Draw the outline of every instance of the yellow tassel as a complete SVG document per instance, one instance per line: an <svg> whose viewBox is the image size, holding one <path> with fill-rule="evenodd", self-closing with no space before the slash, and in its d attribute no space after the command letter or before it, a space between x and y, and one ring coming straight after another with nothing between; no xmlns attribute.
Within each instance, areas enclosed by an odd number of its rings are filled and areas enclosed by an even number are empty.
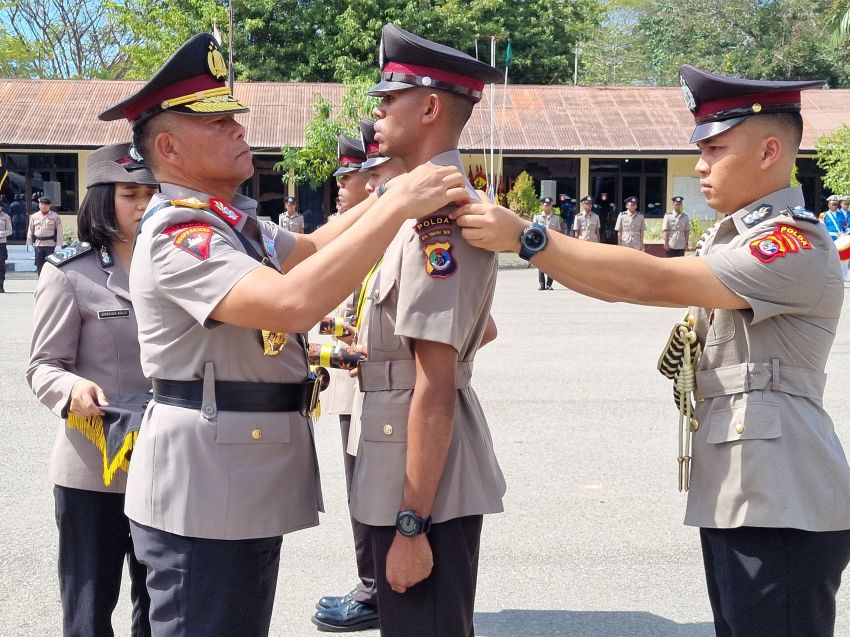
<svg viewBox="0 0 850 637"><path fill-rule="evenodd" d="M126 436L122 445L112 462L108 460L107 446L102 417L98 416L85 417L69 412L66 422L67 427L78 431L101 452L103 463L102 476L105 486L109 486L119 468L127 472L129 468L129 462L127 456L133 448L138 434L135 430Z"/></svg>

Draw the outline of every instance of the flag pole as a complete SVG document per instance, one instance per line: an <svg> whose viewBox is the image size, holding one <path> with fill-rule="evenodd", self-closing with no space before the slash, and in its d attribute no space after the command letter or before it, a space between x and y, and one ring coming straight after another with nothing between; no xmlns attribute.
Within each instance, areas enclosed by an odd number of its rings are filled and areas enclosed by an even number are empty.
<svg viewBox="0 0 850 637"><path fill-rule="evenodd" d="M229 41L229 62L228 66L229 72L229 84L232 95L234 86L233 50L234 46L233 39L233 11L232 0L228 0L228 9L229 31L228 37Z"/></svg>

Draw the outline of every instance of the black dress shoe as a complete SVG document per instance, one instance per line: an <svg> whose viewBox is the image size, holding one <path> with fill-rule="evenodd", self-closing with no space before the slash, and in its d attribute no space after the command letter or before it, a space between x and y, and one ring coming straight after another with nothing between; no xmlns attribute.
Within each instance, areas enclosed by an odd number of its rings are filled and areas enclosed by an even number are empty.
<svg viewBox="0 0 850 637"><path fill-rule="evenodd" d="M330 608L320 609L313 615L312 622L317 626L319 631L328 632L353 632L374 629L379 627L379 616L377 607L352 600L346 603Z"/></svg>
<svg viewBox="0 0 850 637"><path fill-rule="evenodd" d="M320 610L332 608L348 603L352 601L357 591L356 587L344 596L324 596L317 602L316 606L317 610Z"/></svg>

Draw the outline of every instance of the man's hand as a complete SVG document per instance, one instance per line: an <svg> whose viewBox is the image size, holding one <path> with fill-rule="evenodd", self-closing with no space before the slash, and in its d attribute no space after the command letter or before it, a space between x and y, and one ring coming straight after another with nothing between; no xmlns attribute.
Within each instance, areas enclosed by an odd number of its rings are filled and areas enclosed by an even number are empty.
<svg viewBox="0 0 850 637"><path fill-rule="evenodd" d="M359 366L352 369L348 371L350 378L357 378L359 375ZM358 345L354 348L360 352L368 359L368 355L367 348L362 345Z"/></svg>
<svg viewBox="0 0 850 637"><path fill-rule="evenodd" d="M396 534L387 556L386 573L387 580L394 593L404 593L409 588L422 581L430 575L433 568L433 554L426 535L419 535L409 538L397 533Z"/></svg>
<svg viewBox="0 0 850 637"><path fill-rule="evenodd" d="M420 218L453 203L460 205L468 201L469 196L465 188L465 179L455 166L440 166L430 163L426 163L419 166L410 172L394 178L386 183L384 196L402 202L404 217L409 218Z"/></svg>
<svg viewBox="0 0 850 637"><path fill-rule="evenodd" d="M480 193L483 201L468 204L449 214L456 220L458 226L462 228L462 236L473 246L495 252L520 252L520 247L519 237L523 230L531 224L527 221L522 219L510 210L501 206L487 202L485 193Z"/></svg>
<svg viewBox="0 0 850 637"><path fill-rule="evenodd" d="M80 379L73 385L71 393L69 411L83 417L99 416L104 414L99 407L109 405L103 390L96 384L85 379Z"/></svg>

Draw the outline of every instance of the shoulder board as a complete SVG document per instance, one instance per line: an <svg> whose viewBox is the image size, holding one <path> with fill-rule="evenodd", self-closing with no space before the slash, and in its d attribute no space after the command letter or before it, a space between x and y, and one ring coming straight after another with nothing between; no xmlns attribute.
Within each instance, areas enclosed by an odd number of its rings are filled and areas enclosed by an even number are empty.
<svg viewBox="0 0 850 637"><path fill-rule="evenodd" d="M799 206L791 208L786 208L783 213L791 215L794 219L817 224L819 222L819 218L812 212L802 207Z"/></svg>
<svg viewBox="0 0 850 637"><path fill-rule="evenodd" d="M48 256L46 260L57 267L61 267L80 256L91 251L92 247L90 243L83 242L81 243L75 243L63 249Z"/></svg>
<svg viewBox="0 0 850 637"><path fill-rule="evenodd" d="M210 207L208 202L201 201L194 197L186 199L171 200L170 204L175 207L191 208L196 209L206 209Z"/></svg>

